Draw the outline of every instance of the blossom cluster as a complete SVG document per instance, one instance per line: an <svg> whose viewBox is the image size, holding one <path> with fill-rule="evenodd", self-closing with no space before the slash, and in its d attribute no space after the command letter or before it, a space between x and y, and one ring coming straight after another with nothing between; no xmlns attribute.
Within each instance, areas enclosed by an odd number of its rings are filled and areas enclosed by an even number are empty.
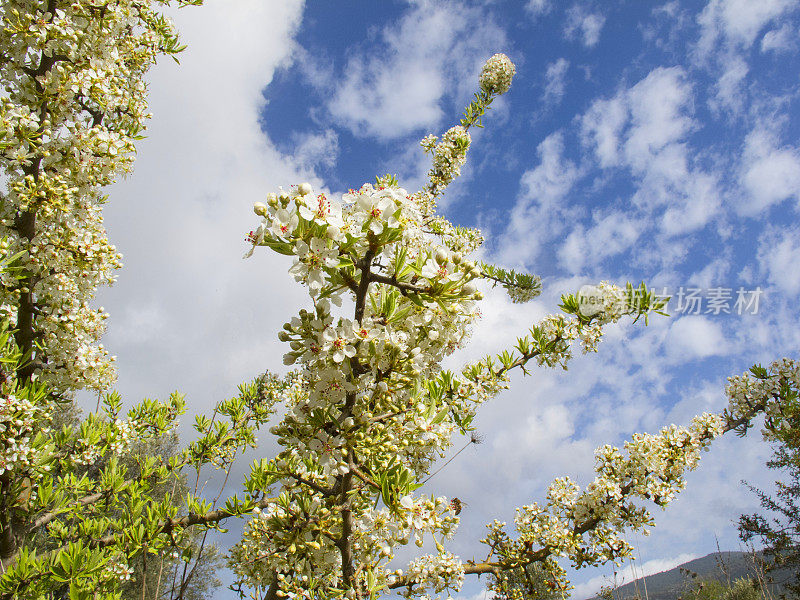
<svg viewBox="0 0 800 600"><path fill-rule="evenodd" d="M726 395L730 401L725 415L732 421L746 420L753 411L759 409L764 411L766 419L762 433L765 439L773 441L780 432L788 430L791 426L789 416L782 411L781 399L794 392L800 391L800 362L784 358L773 362L767 367L754 366L749 372L739 376L730 377L726 386Z"/></svg>
<svg viewBox="0 0 800 600"><path fill-rule="evenodd" d="M622 560L632 551L623 534L626 529L640 530L646 535L654 520L646 508L635 503L635 499L644 499L664 508L685 486L684 474L697 466L702 451L707 450L712 440L728 430L747 427L752 417L762 411L766 414L767 426L763 432L766 440L784 428L785 414L780 410L783 399L793 397L800 389L800 363L785 358L771 364L768 368L756 367L744 375L730 378L726 389L729 405L721 414L705 413L694 418L688 427L667 426L657 434L635 434L622 450L607 444L596 451L596 478L584 490L567 478L556 479L548 489L548 502L543 507L536 503L518 508L515 523L518 537L512 540L505 531L505 523L495 522L489 525L490 533L484 541L501 554L504 560L525 564L534 558L566 557L577 567ZM558 585L564 589L568 586L565 570L552 561L548 567Z"/></svg>
<svg viewBox="0 0 800 600"><path fill-rule="evenodd" d="M428 135L422 140L421 144L426 151L432 154L432 168L429 174L432 190L437 191L446 187L456 178L460 175L461 168L466 161L466 155L471 143L471 138L467 130L460 124L449 129L438 143L436 136Z"/></svg>
<svg viewBox="0 0 800 600"><path fill-rule="evenodd" d="M413 582L414 586L409 586L403 595L408 598L425 595L430 587L434 593L438 594L448 590L458 592L461 588L464 578L464 569L463 564L458 557L449 552L442 552L437 554L423 555L413 560L409 565L405 574L406 581Z"/></svg>
<svg viewBox="0 0 800 600"><path fill-rule="evenodd" d="M516 70L514 65L505 54L497 53L487 60L482 69L480 77L480 88L488 93L501 95L506 93L509 89Z"/></svg>
<svg viewBox="0 0 800 600"><path fill-rule="evenodd" d="M22 471L29 467L36 454L31 443L37 429L46 418L46 411L26 397L21 397L10 393L0 396L0 476L7 471Z"/></svg>
<svg viewBox="0 0 800 600"><path fill-rule="evenodd" d="M59 3L52 13L45 3L31 9L28 2L13 0L0 6L0 45L4 50L4 60L0 62L0 76L7 86L0 103L0 167L7 178L7 190L0 208L0 235L10 241L2 250L5 257L23 251L20 262L26 276L0 294L0 310L21 327L17 337L24 351L32 351L34 367L42 380L63 391L85 387L105 389L114 381L113 358L98 341L104 330L105 311L91 307L96 287L113 282L122 257L108 240L102 221L102 204L106 201L99 190L130 169L135 154L134 144L148 117L143 74L165 48L175 49L176 35L171 24L148 4L126 0L104 4L102 18L97 18L95 2Z"/></svg>

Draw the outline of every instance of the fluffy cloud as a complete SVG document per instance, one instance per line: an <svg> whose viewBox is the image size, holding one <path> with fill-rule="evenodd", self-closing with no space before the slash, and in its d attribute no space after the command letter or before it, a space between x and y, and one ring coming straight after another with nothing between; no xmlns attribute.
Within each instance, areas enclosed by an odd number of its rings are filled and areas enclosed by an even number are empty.
<svg viewBox="0 0 800 600"><path fill-rule="evenodd" d="M794 147L779 147L777 136L775 132L760 126L752 131L746 138L740 173L740 180L747 194L741 198L738 207L740 213L747 215L755 215L776 204L790 198L800 199L800 152Z"/></svg>
<svg viewBox="0 0 800 600"><path fill-rule="evenodd" d="M644 225L624 212L618 211L613 211L602 216L596 215L593 224L586 230L580 225L573 229L570 233L559 251L559 257L562 265L573 273L579 273L586 264L595 265L606 258L623 252L636 242L640 235Z"/></svg>
<svg viewBox="0 0 800 600"><path fill-rule="evenodd" d="M332 129L326 129L320 133L313 133L295 134L294 139L295 148L293 154L294 159L305 169L312 171L318 166L331 167L335 165L339 153L338 136Z"/></svg>
<svg viewBox="0 0 800 600"><path fill-rule="evenodd" d="M632 199L638 206L652 215L658 209L663 209L659 221L661 231L669 236L682 234L705 226L719 209L719 198L716 175L693 166L691 151L685 140L696 126L690 112L693 99L692 87L684 70L677 67L667 68L659 67L650 72L648 76L631 87L620 91L613 98L596 100L580 120L581 136L584 144L592 149L599 166L606 168L616 167L629 169L638 181L638 187Z"/></svg>
<svg viewBox="0 0 800 600"><path fill-rule="evenodd" d="M541 15L548 13L553 8L549 0L529 0L526 5L526 9L529 13L535 17Z"/></svg>
<svg viewBox="0 0 800 600"><path fill-rule="evenodd" d="M599 42L601 31L605 23L605 18L602 14L588 12L583 6L575 5L567 12L567 19L564 30L565 36L569 39L573 39L578 36L586 47L590 48L594 46Z"/></svg>
<svg viewBox="0 0 800 600"><path fill-rule="evenodd" d="M729 354L733 349L731 343L725 338L720 323L706 317L692 315L681 317L673 322L666 337L665 345L670 356L677 361L682 362L693 359L698 359Z"/></svg>
<svg viewBox="0 0 800 600"><path fill-rule="evenodd" d="M775 287L793 296L800 294L800 271L796 268L800 260L800 239L797 228L783 228L771 227L766 230L759 240L758 257L762 272Z"/></svg>
<svg viewBox="0 0 800 600"><path fill-rule="evenodd" d="M620 94L615 97L607 100L595 100L590 108L581 118L581 130L583 145L593 147L600 167L605 168L620 165L620 137L622 129L628 120L629 110L627 100L624 94Z"/></svg>
<svg viewBox="0 0 800 600"><path fill-rule="evenodd" d="M750 58L749 50L766 27L798 8L797 0L761 0L754 2L747 0L710 0L697 19L700 29L700 36L693 50L695 63L708 71L717 82L715 86L715 95L709 99L709 106L715 113L738 119L743 116L748 94L745 84L749 71L748 62ZM762 50L786 45L776 30L767 33L762 41Z"/></svg>
<svg viewBox="0 0 800 600"><path fill-rule="evenodd" d="M564 95L566 74L570 64L568 60L561 58L547 65L545 77L545 88L543 96L543 101L548 104L557 104Z"/></svg>
<svg viewBox="0 0 800 600"><path fill-rule="evenodd" d="M796 0L710 0L698 18L702 31L699 47L700 52L707 55L712 49L715 43L722 40L732 45L747 47L751 46L762 29L772 21L788 12L797 8Z"/></svg>
<svg viewBox="0 0 800 600"><path fill-rule="evenodd" d="M416 5L395 25L381 31L383 51L375 53L375 47L361 53L356 52L351 55L340 77L331 77L330 101L327 108L338 123L360 136L370 136L385 140L395 138L419 129L436 125L443 115L439 104L444 94L467 80L472 87L483 61L500 48L507 47L505 35L480 8L444 2L436 3L423 2ZM476 29L473 25L479 21L482 27Z"/></svg>
<svg viewBox="0 0 800 600"><path fill-rule="evenodd" d="M764 34L761 43L761 52L775 52L776 54L791 51L796 49L797 32L792 26L787 23L779 28L771 30Z"/></svg>
<svg viewBox="0 0 800 600"><path fill-rule="evenodd" d="M104 210L110 238L124 254L125 265L116 284L99 295L111 316L105 344L118 358L118 388L131 403L145 397L164 397L176 389L186 393L192 411L208 412L210 406L234 393L238 384L254 377L268 367L281 364L282 347L273 341L281 326L303 300L299 288L288 284L288 262L265 252L243 262L244 236L256 223L251 206L269 190L314 176L297 162L280 154L261 132L258 115L264 104L263 89L271 80L275 69L290 60L293 36L301 18L302 2L244 0L233 6L219 0L209 0L204 7L175 10L173 16L187 46L179 67L171 61L161 61L150 74L150 108L154 115L139 151L134 173L110 189L110 202Z"/></svg>
<svg viewBox="0 0 800 600"><path fill-rule="evenodd" d="M521 179L522 191L512 212L512 219L502 238L499 259L508 264L518 266L531 263L537 256L542 246L565 227L562 202L580 176L575 164L563 157L564 142L562 133L553 133L538 145L537 151L541 162L534 168L525 172Z"/></svg>
<svg viewBox="0 0 800 600"><path fill-rule="evenodd" d="M709 99L709 105L712 110L719 113L726 109L733 115L741 114L744 106L744 99L746 95L743 91L743 86L749 71L747 63L739 54L729 54L720 60L722 71L715 86L715 96Z"/></svg>

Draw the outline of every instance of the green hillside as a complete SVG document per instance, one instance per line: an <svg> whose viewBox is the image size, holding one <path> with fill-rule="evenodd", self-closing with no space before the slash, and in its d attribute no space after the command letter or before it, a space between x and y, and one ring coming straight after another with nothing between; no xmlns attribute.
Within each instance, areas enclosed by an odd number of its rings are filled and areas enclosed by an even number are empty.
<svg viewBox="0 0 800 600"><path fill-rule="evenodd" d="M716 580L726 584L740 578L752 578L754 573L753 566L753 557L750 553L736 552L718 552L687 562L673 569L652 575L621 586L614 590L614 600L631 600L637 598L644 600L678 600L684 597L703 580ZM771 572L776 584L768 587L772 597L777 599L784 590L780 583L785 581L791 574L788 570ZM592 600L599 600L599 596L595 596Z"/></svg>

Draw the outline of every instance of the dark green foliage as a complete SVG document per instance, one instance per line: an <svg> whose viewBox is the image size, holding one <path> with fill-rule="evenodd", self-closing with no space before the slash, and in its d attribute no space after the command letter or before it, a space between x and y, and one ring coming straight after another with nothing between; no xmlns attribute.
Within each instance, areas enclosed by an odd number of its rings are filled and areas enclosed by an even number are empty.
<svg viewBox="0 0 800 600"><path fill-rule="evenodd" d="M759 514L741 515L739 522L739 532L743 541L750 543L755 540L764 545L764 553L767 563L768 577L785 586L789 597L800 597L800 401L794 397L788 399L781 408L790 426L779 429L772 427L768 419L766 425L775 441L772 458L766 466L783 473L784 479L776 481L776 495L771 496L760 490L749 486L758 496L766 515ZM781 574L774 573L778 569L782 569Z"/></svg>

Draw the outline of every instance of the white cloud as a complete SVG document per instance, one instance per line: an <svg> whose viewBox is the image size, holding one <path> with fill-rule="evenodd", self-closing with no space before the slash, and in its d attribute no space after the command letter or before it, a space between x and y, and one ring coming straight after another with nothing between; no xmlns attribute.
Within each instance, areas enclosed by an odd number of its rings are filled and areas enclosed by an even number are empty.
<svg viewBox="0 0 800 600"><path fill-rule="evenodd" d="M747 192L746 196L741 199L738 208L739 212L746 215L755 215L776 204L790 198L800 199L800 151L792 147L778 147L777 134L760 125L747 136L740 171L740 180Z"/></svg>
<svg viewBox="0 0 800 600"><path fill-rule="evenodd" d="M662 230L669 235L677 235L703 227L719 209L719 198L716 189L716 179L713 175L691 167L689 149L684 141L695 125L689 113L692 105L692 90L683 70L679 68L657 68L628 91L627 98L632 119L624 145L625 162L642 181L634 197L634 203L651 208L663 205L667 206L660 223Z"/></svg>
<svg viewBox="0 0 800 600"><path fill-rule="evenodd" d="M732 351L731 343L725 338L719 321L712 321L709 317L691 315L681 317L673 322L666 337L665 344L668 353L674 360L683 362L697 358L703 358L726 355Z"/></svg>
<svg viewBox="0 0 800 600"><path fill-rule="evenodd" d="M797 46L797 30L789 24L786 23L779 28L771 30L764 34L761 43L761 52L774 52L778 54L795 50Z"/></svg>
<svg viewBox="0 0 800 600"><path fill-rule="evenodd" d="M627 122L629 111L626 99L623 93L611 99L594 101L590 108L581 118L581 129L582 141L585 146L594 146L594 150L601 167L605 168L618 165L620 158L620 135L623 127Z"/></svg>
<svg viewBox="0 0 800 600"><path fill-rule="evenodd" d="M683 70L677 67L669 68L660 67L655 69L628 91L627 100L631 114L631 126L625 145L625 152L628 163L639 171L647 171L651 162L661 151L682 140L692 128L692 120L687 111L691 104L692 94L691 87Z"/></svg>
<svg viewBox="0 0 800 600"><path fill-rule="evenodd" d="M564 220L558 216L562 213L562 202L579 177L578 169L573 162L563 157L564 144L563 135L558 132L549 136L538 145L537 152L541 162L534 168L525 172L521 179L522 191L511 214L511 222L501 238L500 260L512 266L518 266L531 263L537 256L542 246L565 228Z"/></svg>
<svg viewBox="0 0 800 600"><path fill-rule="evenodd" d="M584 45L588 48L595 46L599 41L601 31L605 23L605 17L598 13L591 13L586 11L584 7L576 5L567 12L567 21L565 25L564 32L568 39L573 39L579 34Z"/></svg>
<svg viewBox="0 0 800 600"><path fill-rule="evenodd" d="M669 236L678 235L704 227L720 209L717 175L692 167L691 154L686 139L696 126L690 112L693 104L692 87L683 69L658 67L630 88L619 91L613 98L596 100L580 119L582 143L593 150L594 156L602 168L621 167L630 169L638 181L638 187L633 196L634 203L658 221L661 231Z"/></svg>
<svg viewBox="0 0 800 600"><path fill-rule="evenodd" d="M672 0L660 6L654 8L652 12L654 16L665 16L671 18L676 18L680 9L680 4L678 0Z"/></svg>
<svg viewBox="0 0 800 600"><path fill-rule="evenodd" d="M541 15L548 13L553 8L549 0L529 0L526 5L526 9L529 13L535 17Z"/></svg>
<svg viewBox="0 0 800 600"><path fill-rule="evenodd" d="M107 347L118 356L118 389L130 403L145 397L164 397L176 389L186 393L192 411L208 412L209 406L235 392L237 384L253 378L270 365L281 364L282 347L276 343L264 348L263 339L274 339L282 324L303 300L299 287L292 286L286 259L263 252L245 262L241 258L246 248L243 236L258 222L250 207L272 189L314 177L293 161L279 153L261 131L258 118L265 102L262 93L276 69L291 59L294 33L301 18L302 2L243 0L234 6L220 0L210 0L202 7L171 11L186 47L179 65L162 60L149 75L150 108L154 115L139 151L133 174L109 189L110 201L104 210L110 240L123 252L125 265L115 286L100 291L100 300L111 314ZM250 350L250 362L229 363L229 358L242 349Z"/></svg>
<svg viewBox="0 0 800 600"><path fill-rule="evenodd" d="M800 271L797 267L800 262L800 235L797 229L780 229L772 226L766 230L759 240L758 257L762 273L766 274L770 282L779 289L794 297L800 292Z"/></svg>
<svg viewBox="0 0 800 600"><path fill-rule="evenodd" d="M332 129L326 129L320 133L306 133L293 135L295 147L293 154L294 160L305 169L312 171L316 166L333 167L336 163L339 153L338 136Z"/></svg>
<svg viewBox="0 0 800 600"><path fill-rule="evenodd" d="M549 64L546 69L545 80L545 90L543 96L543 101L548 104L557 104L564 95L566 74L570 65L569 61L564 58L561 58Z"/></svg>
<svg viewBox="0 0 800 600"><path fill-rule="evenodd" d="M705 289L723 286L731 269L731 261L730 252L726 252L725 254L716 258L712 259L701 269L690 276L686 283L692 286Z"/></svg>
<svg viewBox="0 0 800 600"><path fill-rule="evenodd" d="M381 31L383 51L376 53L374 44L369 50L351 55L341 77L328 79L333 85L328 110L339 123L357 135L391 139L419 129L436 125L443 115L439 103L445 93L454 88L458 90L468 79L470 88L474 87L472 76L477 74L483 61L507 45L505 35L480 8L444 2L434 3L423 2L416 5L395 25ZM475 23L482 23L478 29Z"/></svg>
<svg viewBox="0 0 800 600"><path fill-rule="evenodd" d="M748 74L749 70L747 63L742 57L736 54L730 54L721 60L723 71L715 85L716 96L708 101L712 110L719 112L724 108L735 114L740 114L743 108L746 95L743 89L743 85Z"/></svg>
<svg viewBox="0 0 800 600"><path fill-rule="evenodd" d="M622 211L613 211L601 217L596 215L595 221L587 231L580 225L571 231L559 252L559 257L562 265L573 273L579 273L585 265L597 265L604 259L618 254L628 249L639 237L644 225Z"/></svg>
<svg viewBox="0 0 800 600"><path fill-rule="evenodd" d="M698 48L702 56L707 56L719 39L725 40L729 45L749 48L753 43L762 29L772 21L788 12L797 8L797 0L710 0L701 14L698 18L702 31Z"/></svg>

